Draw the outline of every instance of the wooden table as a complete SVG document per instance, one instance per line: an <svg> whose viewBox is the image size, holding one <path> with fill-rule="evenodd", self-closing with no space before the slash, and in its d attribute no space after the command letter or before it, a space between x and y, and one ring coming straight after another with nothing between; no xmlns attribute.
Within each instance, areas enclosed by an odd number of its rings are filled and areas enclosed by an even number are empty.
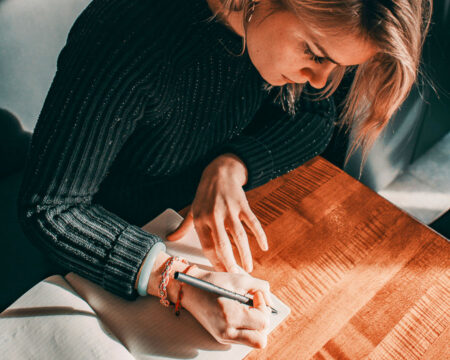
<svg viewBox="0 0 450 360"><path fill-rule="evenodd" d="M250 239L254 263L253 276L266 279L271 283L271 291L291 307L291 315L270 335L266 349L252 351L245 359L343 359L450 359L450 244L440 235L415 220L380 196L322 158L317 157L298 169L261 187L247 193L251 207L260 220L268 236L270 250L266 253L259 249L254 239Z"/></svg>

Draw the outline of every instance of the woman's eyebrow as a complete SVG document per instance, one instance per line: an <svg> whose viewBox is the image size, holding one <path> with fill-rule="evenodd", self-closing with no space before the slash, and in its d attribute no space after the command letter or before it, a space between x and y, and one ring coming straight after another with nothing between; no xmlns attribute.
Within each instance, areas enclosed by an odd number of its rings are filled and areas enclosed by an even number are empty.
<svg viewBox="0 0 450 360"><path fill-rule="evenodd" d="M330 58L330 57L327 53L317 42L313 42L314 46L319 49L319 51L324 55L319 57L321 57L337 65L342 66L341 64L340 64L336 61Z"/></svg>

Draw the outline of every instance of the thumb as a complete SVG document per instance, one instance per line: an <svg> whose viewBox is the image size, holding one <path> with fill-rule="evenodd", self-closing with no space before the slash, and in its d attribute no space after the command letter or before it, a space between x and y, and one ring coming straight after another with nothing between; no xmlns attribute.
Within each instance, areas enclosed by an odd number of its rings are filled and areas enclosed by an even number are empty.
<svg viewBox="0 0 450 360"><path fill-rule="evenodd" d="M170 241L175 241L179 240L185 236L193 227L194 225L193 220L193 216L191 211L190 210L186 217L180 225L175 231L171 233L166 236L166 239Z"/></svg>

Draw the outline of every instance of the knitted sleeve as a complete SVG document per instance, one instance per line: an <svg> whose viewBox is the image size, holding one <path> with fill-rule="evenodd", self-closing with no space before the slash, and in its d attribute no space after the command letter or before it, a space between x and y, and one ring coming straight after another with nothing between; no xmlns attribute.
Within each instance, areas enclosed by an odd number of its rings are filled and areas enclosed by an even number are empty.
<svg viewBox="0 0 450 360"><path fill-rule="evenodd" d="M243 190L249 190L259 186L298 167L315 156L323 152L331 139L333 132L335 117L335 107L332 98L325 99L320 101L309 100L303 95L297 106L297 112L293 117L282 110L281 106L273 103L269 98L265 101L253 120L241 135L228 143L221 149L221 153L230 152L236 154L246 165L248 172L248 180Z"/></svg>
<svg viewBox="0 0 450 360"><path fill-rule="evenodd" d="M107 24L103 21L108 4L87 10L73 27L67 42L58 59L57 71L46 99L34 132L18 203L19 220L26 236L57 262L69 270L78 273L112 292L129 299L137 296L134 286L140 265L150 248L162 239L137 228L92 201L116 156L136 127L144 109L149 103L160 70L152 58L161 57L160 49L144 37L138 39L139 31L123 31L127 21L132 23L133 19L123 16L128 2L124 1L119 3L124 9L114 9L115 18L109 18Z"/></svg>

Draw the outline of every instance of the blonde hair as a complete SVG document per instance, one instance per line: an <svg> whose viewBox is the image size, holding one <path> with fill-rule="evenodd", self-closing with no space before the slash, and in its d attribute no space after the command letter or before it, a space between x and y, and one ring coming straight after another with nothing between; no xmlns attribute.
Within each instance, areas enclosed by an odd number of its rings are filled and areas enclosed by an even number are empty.
<svg viewBox="0 0 450 360"><path fill-rule="evenodd" d="M430 24L432 8L432 0L267 0L274 12L281 9L291 12L313 29L322 33L338 30L354 34L372 43L379 49L378 53L366 62L357 66L354 79L343 105L340 120L340 126L346 124L348 128L356 128L356 137L348 153L346 161L358 146L362 146L363 152L362 166L366 159L368 150L388 123L390 119L406 98L416 79L419 71L422 47ZM253 0L220 0L223 8L215 15L237 11L243 11L244 33L242 55L245 51L248 20L254 4ZM297 84L288 84L281 87L277 98L285 110L295 114L295 104L302 93L303 85ZM334 92L348 69L338 66L332 73L327 85L320 93L320 98L328 97Z"/></svg>

